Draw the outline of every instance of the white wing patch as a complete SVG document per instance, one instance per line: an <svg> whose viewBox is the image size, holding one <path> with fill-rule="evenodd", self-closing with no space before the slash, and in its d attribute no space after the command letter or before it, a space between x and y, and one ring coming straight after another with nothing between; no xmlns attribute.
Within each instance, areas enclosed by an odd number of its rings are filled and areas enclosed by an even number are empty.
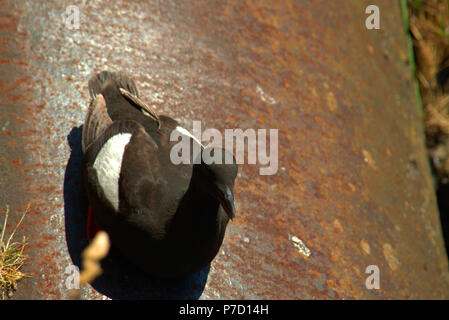
<svg viewBox="0 0 449 320"><path fill-rule="evenodd" d="M195 140L198 144L202 145L200 141L186 129L180 126L178 126L177 125L176 130L182 134L190 137Z"/></svg>
<svg viewBox="0 0 449 320"><path fill-rule="evenodd" d="M118 211L119 205L119 198L118 194L119 188L119 179L124 151L132 136L130 133L120 133L108 139L101 149L96 158L93 166L96 172L99 183L106 197L116 211Z"/></svg>

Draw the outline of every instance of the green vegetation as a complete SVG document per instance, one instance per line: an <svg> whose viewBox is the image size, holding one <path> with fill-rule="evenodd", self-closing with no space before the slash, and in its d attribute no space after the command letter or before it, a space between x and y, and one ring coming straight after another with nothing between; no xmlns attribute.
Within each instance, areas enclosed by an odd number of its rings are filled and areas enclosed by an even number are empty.
<svg viewBox="0 0 449 320"><path fill-rule="evenodd" d="M24 253L24 249L26 245L26 239L24 236L21 242L14 242L13 238L17 230L29 209L29 205L27 208L11 234L9 236L6 242L5 232L8 221L9 211L9 206L6 206L5 215L0 235L0 299L4 300L8 297L12 290L15 290L17 282L24 277L30 276L27 274L22 272L21 270L27 258Z"/></svg>

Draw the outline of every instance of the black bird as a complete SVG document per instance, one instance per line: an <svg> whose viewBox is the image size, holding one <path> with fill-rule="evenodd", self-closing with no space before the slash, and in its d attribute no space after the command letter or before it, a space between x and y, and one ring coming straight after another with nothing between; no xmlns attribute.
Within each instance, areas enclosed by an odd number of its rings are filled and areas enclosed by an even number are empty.
<svg viewBox="0 0 449 320"><path fill-rule="evenodd" d="M221 246L228 222L235 215L233 189L237 171L235 159L231 153L232 164L206 163L202 154L215 155L224 159L228 151L220 148L205 147L170 117L158 114L155 109L141 101L134 81L123 74L104 71L93 76L89 81L91 100L84 123L82 137L83 159L83 177L89 201L89 221L95 220L100 228L108 232L112 243L128 260L149 274L157 277L170 278L181 277L200 270L211 263ZM175 164L171 161L170 152L179 141L170 141L170 135L175 130L189 142L192 151L196 147L201 151L193 164ZM87 229L92 231L92 223Z"/></svg>

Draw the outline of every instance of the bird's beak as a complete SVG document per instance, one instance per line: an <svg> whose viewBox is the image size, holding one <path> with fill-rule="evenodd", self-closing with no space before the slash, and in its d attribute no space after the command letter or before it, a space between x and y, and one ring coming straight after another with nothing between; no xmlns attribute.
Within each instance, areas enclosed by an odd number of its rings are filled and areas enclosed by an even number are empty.
<svg viewBox="0 0 449 320"><path fill-rule="evenodd" d="M218 198L223 208L231 220L235 217L235 213L234 198L233 193L231 190L228 186L224 186L224 188L219 188L218 191Z"/></svg>

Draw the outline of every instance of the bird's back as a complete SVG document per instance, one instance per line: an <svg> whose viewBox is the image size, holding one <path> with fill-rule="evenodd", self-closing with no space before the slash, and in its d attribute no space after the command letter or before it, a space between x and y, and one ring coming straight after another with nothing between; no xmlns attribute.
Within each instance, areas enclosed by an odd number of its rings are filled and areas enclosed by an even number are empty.
<svg viewBox="0 0 449 320"><path fill-rule="evenodd" d="M177 130L178 123L169 117L160 115L140 100L136 85L131 79L120 74L102 72L89 80L89 89L92 99L86 117L83 130L83 173L94 217L98 220L101 227L109 233L113 243L130 260L151 274L172 277L195 271L209 263L215 255L222 241L227 221L217 224L217 210L221 210L217 201L209 199L206 204L201 203L207 196L188 191L191 183L193 166L189 163L175 165L170 158L170 153L173 147L179 141L170 141L170 135L173 130ZM192 145L199 142L189 137L188 143ZM118 168L107 168L112 163L117 163Z"/></svg>

